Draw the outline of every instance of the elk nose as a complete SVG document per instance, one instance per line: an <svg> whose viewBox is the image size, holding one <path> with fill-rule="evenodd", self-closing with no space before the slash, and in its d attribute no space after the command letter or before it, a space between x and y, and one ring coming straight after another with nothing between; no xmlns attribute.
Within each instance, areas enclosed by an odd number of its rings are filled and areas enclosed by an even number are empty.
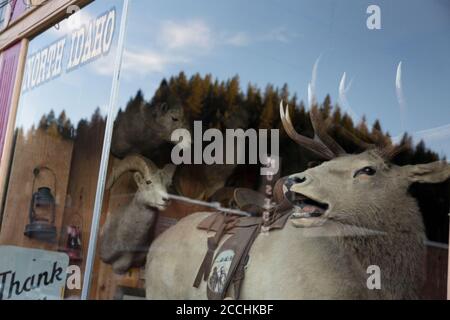
<svg viewBox="0 0 450 320"><path fill-rule="evenodd" d="M291 187L296 184L300 184L305 183L307 179L306 176L302 175L296 175L298 176L293 176L288 178L284 184L287 189L290 190Z"/></svg>
<svg viewBox="0 0 450 320"><path fill-rule="evenodd" d="M298 184L303 183L306 181L306 177L302 176L297 176L292 178L294 184Z"/></svg>

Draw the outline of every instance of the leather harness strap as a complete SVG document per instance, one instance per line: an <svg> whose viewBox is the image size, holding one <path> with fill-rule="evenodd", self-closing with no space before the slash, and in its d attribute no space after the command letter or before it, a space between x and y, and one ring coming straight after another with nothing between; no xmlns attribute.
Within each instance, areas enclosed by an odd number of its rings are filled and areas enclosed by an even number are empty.
<svg viewBox="0 0 450 320"><path fill-rule="evenodd" d="M234 291L234 299L237 300L240 298L240 292L243 279L244 281L245 273L245 269L248 263L249 259L249 253L250 249L252 246L254 241L257 237L260 231L260 225L259 225L256 230L253 231L248 243L245 248L242 258L244 260L239 263L237 268L233 277Z"/></svg>
<svg viewBox="0 0 450 320"><path fill-rule="evenodd" d="M202 278L206 281L209 275L212 261L214 254L221 239L226 229L228 223L236 220L236 216L227 216L220 214L214 216L214 220L212 225L208 227L208 232L212 226L216 221L216 219L219 220L219 228L214 236L208 238L207 243L207 252L198 271L197 275L194 282L194 287L198 288L201 282Z"/></svg>
<svg viewBox="0 0 450 320"><path fill-rule="evenodd" d="M245 268L249 260L249 252L255 240L261 231L263 225L267 231L283 228L286 222L289 217L290 207L282 206L276 206L271 212L269 221L265 222L261 216L243 217L228 215L218 212L205 218L197 227L208 231L216 231L215 235L207 239L207 251L196 276L193 286L199 288L202 279L207 282L207 293L208 299L224 299L227 293L231 283L233 283L234 294L233 299L239 299L242 282L245 276ZM219 250L217 250L219 244L222 238L226 234L233 235L223 243ZM210 277L211 271L214 272ZM214 270L210 269L214 266Z"/></svg>

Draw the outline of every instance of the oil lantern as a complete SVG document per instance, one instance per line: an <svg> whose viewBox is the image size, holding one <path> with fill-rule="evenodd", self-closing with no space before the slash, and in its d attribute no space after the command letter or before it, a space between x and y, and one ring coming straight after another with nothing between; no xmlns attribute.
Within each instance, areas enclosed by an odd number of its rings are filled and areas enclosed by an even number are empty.
<svg viewBox="0 0 450 320"><path fill-rule="evenodd" d="M33 179L32 194L29 211L29 223L26 227L24 232L25 236L42 241L51 242L55 242L57 232L55 224L56 206L55 198L50 187L46 186L39 187L35 193L34 191L35 181L43 169L47 170L52 173L54 180L54 189L56 189L56 177L52 170L47 167L38 167L33 170L34 179Z"/></svg>

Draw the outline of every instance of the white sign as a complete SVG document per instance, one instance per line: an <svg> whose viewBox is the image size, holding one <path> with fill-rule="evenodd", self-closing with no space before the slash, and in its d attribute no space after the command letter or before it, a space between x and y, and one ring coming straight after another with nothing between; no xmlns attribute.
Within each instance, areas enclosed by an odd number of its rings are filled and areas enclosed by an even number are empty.
<svg viewBox="0 0 450 320"><path fill-rule="evenodd" d="M69 264L69 259L68 254L57 252L9 246L0 246L0 300L58 300L63 298L66 281L66 271Z"/></svg>

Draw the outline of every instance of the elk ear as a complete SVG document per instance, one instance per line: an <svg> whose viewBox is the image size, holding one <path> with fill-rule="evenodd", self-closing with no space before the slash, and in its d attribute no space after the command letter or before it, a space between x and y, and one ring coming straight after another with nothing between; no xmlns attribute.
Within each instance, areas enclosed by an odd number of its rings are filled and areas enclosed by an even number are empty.
<svg viewBox="0 0 450 320"><path fill-rule="evenodd" d="M443 182L450 178L450 165L446 163L446 161L431 162L433 163L414 165L409 165L404 167L407 171L409 181L412 183L416 182L421 183L438 183Z"/></svg>

